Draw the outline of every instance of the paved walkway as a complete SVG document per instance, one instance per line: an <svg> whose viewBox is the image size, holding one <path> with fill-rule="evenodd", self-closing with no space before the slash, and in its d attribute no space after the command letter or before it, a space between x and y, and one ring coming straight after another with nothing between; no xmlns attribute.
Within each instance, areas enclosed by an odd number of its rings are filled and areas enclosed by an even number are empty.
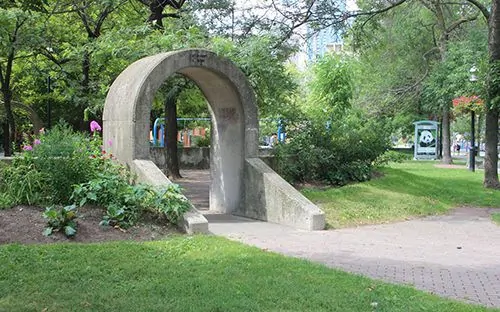
<svg viewBox="0 0 500 312"><path fill-rule="evenodd" d="M491 212L486 209L462 208L449 215L396 223L326 231L307 232L279 225L226 215L207 214L210 231L215 234L287 255L307 259L349 272L361 274L373 278L395 283L409 284L419 289L442 296L487 306L500 308L500 227L492 223L489 216ZM194 174L199 178L191 177L190 181L203 180L201 175Z"/></svg>
<svg viewBox="0 0 500 312"><path fill-rule="evenodd" d="M209 209L209 187L211 178L210 177L210 170L181 170L180 173L183 178L172 181L178 184L184 189L183 192L185 196L189 199L198 210L204 211Z"/></svg>

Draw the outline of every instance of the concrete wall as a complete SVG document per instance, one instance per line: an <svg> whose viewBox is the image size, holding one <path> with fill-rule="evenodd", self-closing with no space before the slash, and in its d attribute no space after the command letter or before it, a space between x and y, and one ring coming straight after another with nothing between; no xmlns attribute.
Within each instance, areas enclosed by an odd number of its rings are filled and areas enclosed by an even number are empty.
<svg viewBox="0 0 500 312"><path fill-rule="evenodd" d="M234 212L234 214L252 218L286 225L305 230L323 230L325 226L325 217L323 212L315 205L289 184L268 166L260 158L247 158L245 164L245 205L241 206L239 210Z"/></svg>
<svg viewBox="0 0 500 312"><path fill-rule="evenodd" d="M185 147L178 149L179 163L181 169L210 169L210 147ZM167 167L166 154L166 148L162 147L150 147L150 158L159 168L163 169ZM263 158L268 165L272 167L273 162L272 149L266 148L259 148L259 157Z"/></svg>
<svg viewBox="0 0 500 312"><path fill-rule="evenodd" d="M178 149L179 164L181 169L210 169L210 147L185 147ZM167 167L166 154L166 148L162 147L150 147L150 157L153 162L159 167L163 169Z"/></svg>

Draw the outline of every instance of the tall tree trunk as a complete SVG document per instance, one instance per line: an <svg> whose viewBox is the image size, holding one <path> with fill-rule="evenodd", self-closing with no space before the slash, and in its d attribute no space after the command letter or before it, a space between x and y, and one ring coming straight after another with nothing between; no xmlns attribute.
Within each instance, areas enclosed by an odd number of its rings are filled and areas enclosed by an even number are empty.
<svg viewBox="0 0 500 312"><path fill-rule="evenodd" d="M485 171L483 185L488 188L500 188L498 176L498 127L500 92L500 86L498 82L500 78L500 0L492 0L491 16L488 21L489 25L489 38L488 42L489 56L489 73L487 83L487 94L488 92L485 129L486 133L484 167Z"/></svg>
<svg viewBox="0 0 500 312"><path fill-rule="evenodd" d="M449 106L445 106L442 111L443 114L442 119L442 162L446 164L451 164L452 162L451 150L450 135L451 137L450 128L450 110Z"/></svg>
<svg viewBox="0 0 500 312"><path fill-rule="evenodd" d="M5 149L5 156L11 156L13 152L12 147L13 143L15 143L15 139L16 129L15 121L12 109L12 90L3 88L2 91L4 102L4 106L6 114L6 122L8 126L5 130L9 130L4 134L7 138Z"/></svg>
<svg viewBox="0 0 500 312"><path fill-rule="evenodd" d="M3 122L5 123L2 123L3 133L3 141L2 143L4 147L4 155L6 156L10 156L11 154L10 144L9 139L9 126L7 122Z"/></svg>
<svg viewBox="0 0 500 312"><path fill-rule="evenodd" d="M444 63L447 58L447 44L449 38L447 30L445 16L443 10L443 5L440 0L436 0L433 2L434 8L434 12L436 16L438 28L440 33L439 40L437 44L440 54L441 62ZM445 104L442 110L442 162L446 164L451 164L452 162L451 150L450 135L451 137L450 128L450 110L451 98L450 100L450 104Z"/></svg>
<svg viewBox="0 0 500 312"><path fill-rule="evenodd" d="M484 171L484 179L483 183L485 187L490 188L499 188L500 186L498 175L498 152L497 148L498 136L498 122L499 114L497 109L489 110L486 115L485 144Z"/></svg>
<svg viewBox="0 0 500 312"><path fill-rule="evenodd" d="M174 179L178 178L182 178L180 171L178 158L177 135L178 131L177 127L177 123L176 100L180 90L178 87L174 87L167 95L165 103L166 120L165 133L166 150L167 156L166 158L167 162L167 168L168 176Z"/></svg>

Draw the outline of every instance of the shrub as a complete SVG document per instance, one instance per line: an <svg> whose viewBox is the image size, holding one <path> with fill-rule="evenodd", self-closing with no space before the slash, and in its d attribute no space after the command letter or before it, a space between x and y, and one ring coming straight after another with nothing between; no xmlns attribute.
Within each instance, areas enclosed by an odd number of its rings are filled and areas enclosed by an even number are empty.
<svg viewBox="0 0 500 312"><path fill-rule="evenodd" d="M49 225L45 232L48 236L55 231L63 230L68 237L76 234L76 208L88 204L103 206L106 210L101 224L127 228L136 222L144 211L151 211L165 217L174 224L182 214L190 208L188 201L181 193L178 186L171 185L160 188L142 184L134 185L131 173L124 167L116 164L110 160L112 156L101 150L102 143L96 132L100 130L97 123L93 122L93 133L92 137L79 133L75 133L67 126L58 126L29 144L25 144L21 156L15 158L10 166L1 165L0 170L0 208L5 208L20 204L37 205L48 204L63 205L72 201L74 205L59 208L52 206L45 211L44 216L48 221Z"/></svg>
<svg viewBox="0 0 500 312"><path fill-rule="evenodd" d="M374 162L374 166L382 166L386 165L391 162L398 163L411 159L412 156L408 154L395 151L391 150L389 150L379 156Z"/></svg>
<svg viewBox="0 0 500 312"><path fill-rule="evenodd" d="M14 206L14 202L12 198L11 198L9 194L2 192L0 192L0 210L10 208L13 206Z"/></svg>
<svg viewBox="0 0 500 312"><path fill-rule="evenodd" d="M76 186L71 199L80 206L87 204L92 204L104 207L107 209L101 225L118 226L124 228L130 227L139 219L144 211L149 211L164 216L172 223L176 223L179 217L191 207L186 198L182 195L178 186L174 184L163 187L156 187L144 184L130 184L130 175L124 170L120 170L118 166L113 169L99 174L97 178L85 183Z"/></svg>
<svg viewBox="0 0 500 312"><path fill-rule="evenodd" d="M0 192L5 194L4 198L6 202L12 206L20 204L26 204L30 205L37 204L47 201L49 189L47 187L47 182L48 176L47 174L36 169L33 159L28 153L26 156L14 158L12 165L1 168L0 173Z"/></svg>
<svg viewBox="0 0 500 312"><path fill-rule="evenodd" d="M104 170L107 165L102 156L100 140L96 137L92 138L81 133L74 133L67 125L58 125L32 142L25 142L21 155L14 158L12 165L0 167L0 192L4 192L10 197L12 205L22 204L35 205L67 204L72 193L74 184L82 183L93 179L99 172Z"/></svg>
<svg viewBox="0 0 500 312"><path fill-rule="evenodd" d="M287 144L278 145L276 149L277 169L289 182L321 182L336 185L343 185L351 181L362 181L370 179L373 161L387 149L389 142L382 127L376 123L364 120L355 114L335 123L327 123L311 121L303 121L287 132L289 140Z"/></svg>
<svg viewBox="0 0 500 312"><path fill-rule="evenodd" d="M194 137L193 142L194 140L194 145L197 147L209 147L211 143L210 136L208 135L204 136L200 136Z"/></svg>
<svg viewBox="0 0 500 312"><path fill-rule="evenodd" d="M88 136L82 133L75 133L67 125L59 125L52 129L40 139L41 144L35 145L32 152L34 165L39 172L44 172L47 176L45 186L49 192L50 202L57 204L63 204L68 202L73 190L73 185L85 182L95 178L98 172L102 170L102 164L98 159L101 153L100 140Z"/></svg>

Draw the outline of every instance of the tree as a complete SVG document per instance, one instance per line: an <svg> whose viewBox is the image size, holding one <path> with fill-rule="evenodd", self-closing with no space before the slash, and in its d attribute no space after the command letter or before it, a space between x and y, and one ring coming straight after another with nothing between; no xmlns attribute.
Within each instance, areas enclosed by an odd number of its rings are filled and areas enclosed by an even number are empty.
<svg viewBox="0 0 500 312"><path fill-rule="evenodd" d="M4 154L9 157L12 153L11 146L14 141L15 143L16 127L12 106L12 102L14 98L14 86L15 84L13 71L15 62L21 58L26 58L31 56L30 48L37 39L37 27L33 24L36 20L37 10L43 10L43 1L35 1L31 3L27 1L3 1L0 12L0 88L3 99L3 104L5 112L4 133Z"/></svg>
<svg viewBox="0 0 500 312"><path fill-rule="evenodd" d="M318 117L315 118L333 122L340 119L351 107L351 102L353 95L353 80L351 60L346 57L343 58L332 54L327 54L313 65L312 70L312 78L309 84L309 98L307 102L308 110Z"/></svg>
<svg viewBox="0 0 500 312"><path fill-rule="evenodd" d="M489 37L488 41L489 59L489 69L487 83L487 95L485 139L485 152L484 165L485 171L484 182L484 186L488 188L500 188L500 183L498 177L498 135L500 100L500 0L492 0L491 16L487 10L480 8L484 15L488 20Z"/></svg>
<svg viewBox="0 0 500 312"><path fill-rule="evenodd" d="M165 18L180 18L180 14L177 11L181 10L184 5L185 0L178 0L180 1L172 0L139 0L141 3L149 8L150 14L148 18L148 22L152 23L156 28L160 29L164 29L163 20ZM175 11L166 13L164 11L168 8L169 8Z"/></svg>

